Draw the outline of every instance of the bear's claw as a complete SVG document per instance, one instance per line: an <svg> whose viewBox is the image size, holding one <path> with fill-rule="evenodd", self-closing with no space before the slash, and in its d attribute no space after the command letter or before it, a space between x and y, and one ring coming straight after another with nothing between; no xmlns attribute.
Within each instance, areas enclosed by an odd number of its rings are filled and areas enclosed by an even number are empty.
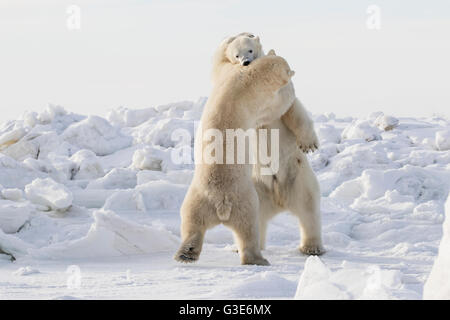
<svg viewBox="0 0 450 320"><path fill-rule="evenodd" d="M268 260L264 258L258 258L258 259L243 261L242 264L245 265L255 265L266 266L270 266L270 264Z"/></svg>
<svg viewBox="0 0 450 320"><path fill-rule="evenodd" d="M300 252L306 255L321 255L325 253L325 249L321 246L317 245L304 245L306 246L302 246L299 248Z"/></svg>
<svg viewBox="0 0 450 320"><path fill-rule="evenodd" d="M317 150L318 148L318 147L317 143L313 143L315 144L304 146L306 145L300 145L299 147L304 153L313 152Z"/></svg>
<svg viewBox="0 0 450 320"><path fill-rule="evenodd" d="M178 261L184 263L189 263L194 262L198 259L193 258L195 257L190 257L183 254L180 255L174 258Z"/></svg>
<svg viewBox="0 0 450 320"><path fill-rule="evenodd" d="M175 260L179 262L186 263L192 263L198 260L199 258L199 253L195 251L193 247L188 247L190 248L184 248L180 249L174 257Z"/></svg>
<svg viewBox="0 0 450 320"><path fill-rule="evenodd" d="M310 131L306 133L304 133L301 137L297 137L297 143L299 147L304 153L313 152L319 149L319 142L317 137L314 131Z"/></svg>

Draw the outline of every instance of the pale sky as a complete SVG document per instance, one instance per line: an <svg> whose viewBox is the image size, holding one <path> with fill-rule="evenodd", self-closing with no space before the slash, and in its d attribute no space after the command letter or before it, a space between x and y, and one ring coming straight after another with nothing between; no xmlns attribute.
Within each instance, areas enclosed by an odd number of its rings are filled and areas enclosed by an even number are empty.
<svg viewBox="0 0 450 320"><path fill-rule="evenodd" d="M401 0L366 1L362 0L271 1L199 0L188 1L172 0L70 0L0 0L0 105L2 112L0 122L18 117L26 110L40 111L50 103L61 105L75 113L105 115L108 109L120 106L142 108L184 100L196 100L200 97L209 95L211 87L210 80L211 58L216 47L224 37L245 31L252 32L260 36L265 52L272 48L287 60L296 73L293 79L298 96L312 113L334 112L339 116L363 116L376 110L399 116L429 116L436 112L450 117L450 0L413 1ZM376 5L380 10L380 30L367 29L368 5ZM80 7L80 30L69 30L66 23L72 16L66 11L71 4Z"/></svg>

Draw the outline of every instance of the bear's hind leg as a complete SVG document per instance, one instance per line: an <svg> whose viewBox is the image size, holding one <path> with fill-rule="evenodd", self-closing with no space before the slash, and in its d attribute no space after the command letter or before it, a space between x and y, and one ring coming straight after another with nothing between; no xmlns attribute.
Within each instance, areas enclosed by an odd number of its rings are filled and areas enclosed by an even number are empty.
<svg viewBox="0 0 450 320"><path fill-rule="evenodd" d="M182 243L179 249L173 258L180 262L187 263L191 263L198 260L202 249L203 241L206 231L210 228L220 223L214 209L197 193L188 191L188 195L186 197L181 209L181 233Z"/></svg>
<svg viewBox="0 0 450 320"><path fill-rule="evenodd" d="M325 253L322 243L321 219L320 206L320 190L318 182L305 156L301 155L299 158L299 170L297 170L296 178L290 191L289 200L289 210L298 217L299 221L301 241L299 249L303 254L310 255L320 255Z"/></svg>
<svg viewBox="0 0 450 320"><path fill-rule="evenodd" d="M241 260L241 264L246 265L270 265L268 261L262 256L260 246L258 212L258 202L253 204L242 201L237 210L233 210L232 215L234 215L230 221L223 224L229 227L234 231L237 245Z"/></svg>
<svg viewBox="0 0 450 320"><path fill-rule="evenodd" d="M265 249L266 244L266 240L267 228L268 222L262 217L260 217L259 226L259 231L260 245L260 249L263 250Z"/></svg>
<svg viewBox="0 0 450 320"><path fill-rule="evenodd" d="M176 254L175 253L174 259L180 262L187 263L194 262L198 260L201 252L205 230L197 230L187 235Z"/></svg>

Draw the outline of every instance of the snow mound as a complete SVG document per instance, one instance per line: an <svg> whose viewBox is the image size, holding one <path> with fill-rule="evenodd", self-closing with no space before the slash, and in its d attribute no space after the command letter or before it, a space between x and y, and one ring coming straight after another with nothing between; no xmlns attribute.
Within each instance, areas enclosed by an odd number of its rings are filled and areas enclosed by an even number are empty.
<svg viewBox="0 0 450 320"><path fill-rule="evenodd" d="M340 143L341 139L342 130L337 129L336 127L328 124L320 124L316 129L318 138L319 138L321 144L323 144L329 142L336 143Z"/></svg>
<svg viewBox="0 0 450 320"><path fill-rule="evenodd" d="M187 190L188 186L176 184L157 180L159 181L152 181L139 185L134 190L118 191L111 195L106 201L104 207L105 210L134 211L165 210L179 210Z"/></svg>
<svg viewBox="0 0 450 320"><path fill-rule="evenodd" d="M2 133L0 133L0 150L4 149L20 140L26 133L25 129L20 127L16 128L10 128L8 127L1 131L5 131Z"/></svg>
<svg viewBox="0 0 450 320"><path fill-rule="evenodd" d="M34 169L29 166L24 162L19 162L10 157L0 153L0 184L6 188L16 188L23 189L25 185L31 183L34 179L39 178L44 178L45 174Z"/></svg>
<svg viewBox="0 0 450 320"><path fill-rule="evenodd" d="M0 253L5 253L10 255L16 258L19 256L24 256L29 254L29 250L33 246L18 238L13 235L4 233L0 228Z"/></svg>
<svg viewBox="0 0 450 320"><path fill-rule="evenodd" d="M106 119L96 116L89 116L87 119L73 124L66 129L62 135L64 140L81 149L88 149L94 152L98 155L107 155L131 145L132 139L128 136L122 135L119 129L111 125Z"/></svg>
<svg viewBox="0 0 450 320"><path fill-rule="evenodd" d="M58 258L93 258L154 253L166 251L174 251L179 243L179 240L169 232L164 229L152 226L145 226L120 217L112 211L99 210L94 212L94 221L86 236L76 240L53 245L37 250L32 250L32 254L39 257Z"/></svg>
<svg viewBox="0 0 450 320"><path fill-rule="evenodd" d="M331 272L330 271L317 256L310 256L307 260L303 271L301 275L295 295L295 299L301 300L324 299L322 300L341 299L350 299L349 295L335 284L330 281Z"/></svg>
<svg viewBox="0 0 450 320"><path fill-rule="evenodd" d="M30 266L25 266L27 267L22 267L18 269L18 270L13 273L13 275L18 276L26 276L34 274L37 274L41 272L37 269L33 268Z"/></svg>
<svg viewBox="0 0 450 320"><path fill-rule="evenodd" d="M402 280L402 273L397 270L384 270L375 265L371 265L366 268L362 268L358 266L352 266L345 262L341 266L341 268L333 272L316 256L311 256L307 258L304 270L300 278L294 299L305 300L337 300L348 299L371 300L402 299L417 299L416 293L410 290L405 289Z"/></svg>
<svg viewBox="0 0 450 320"><path fill-rule="evenodd" d="M162 171L162 163L161 150L154 148L146 147L138 150L137 149L133 155L132 166L133 167L140 170L147 170Z"/></svg>
<svg viewBox="0 0 450 320"><path fill-rule="evenodd" d="M104 170L100 161L97 156L93 151L84 149L75 153L70 159L76 166L72 169L71 174L72 179L95 179L104 176Z"/></svg>
<svg viewBox="0 0 450 320"><path fill-rule="evenodd" d="M445 131L440 131L436 132L435 137L435 142L437 149L443 151L450 150L450 130L443 130Z"/></svg>
<svg viewBox="0 0 450 320"><path fill-rule="evenodd" d="M124 127L135 127L141 124L149 119L154 117L157 115L158 111L154 108L139 109L137 110L124 107L120 107L110 111L107 116L108 121L112 124L117 126Z"/></svg>
<svg viewBox="0 0 450 320"><path fill-rule="evenodd" d="M245 299L251 299L269 296L273 298L286 296L287 293L295 293L296 283L293 281L288 280L272 271L265 271L258 274L250 276L236 284L224 290L223 295L231 297Z"/></svg>
<svg viewBox="0 0 450 320"><path fill-rule="evenodd" d="M423 298L433 300L435 299L450 300L450 196L446 200L445 211L446 217L443 226L443 237L440 244L438 256L434 263L430 274L425 284L424 289Z"/></svg>
<svg viewBox="0 0 450 320"><path fill-rule="evenodd" d="M383 115L378 116L374 121L374 124L380 129L385 131L389 131L394 129L394 128L398 126L399 122L400 121L396 118L395 117L382 114Z"/></svg>
<svg viewBox="0 0 450 320"><path fill-rule="evenodd" d="M60 134L69 126L74 123L83 120L84 116L68 113L60 106L49 105L46 110L39 114L32 112L25 113L20 120L8 122L4 127L8 132L2 133L4 130L0 129L1 140L0 149L2 153L21 161L30 157L35 159L47 157L49 153L53 153L66 155L70 155L75 147L61 139Z"/></svg>
<svg viewBox="0 0 450 320"><path fill-rule="evenodd" d="M185 146L181 145L181 146L165 148L158 146L146 146L143 148L136 150L133 155L131 167L138 170L148 170L168 172L175 170L193 169L193 165L192 154L189 146Z"/></svg>
<svg viewBox="0 0 450 320"><path fill-rule="evenodd" d="M56 122L63 123L67 124L67 119L64 119L68 114L66 110L62 106L50 104L45 110L38 115L35 113L30 113L26 114L25 118L28 123L32 126L34 126L38 120L42 124L46 124ZM60 124L58 127L61 128Z"/></svg>
<svg viewBox="0 0 450 320"><path fill-rule="evenodd" d="M0 200L0 228L3 232L8 233L14 233L18 231L25 223L29 219L30 215L33 210L32 206L25 202L15 202L8 200Z"/></svg>
<svg viewBox="0 0 450 320"><path fill-rule="evenodd" d="M21 189L15 188L8 188L2 189L1 185L0 188L0 194L4 199L14 201L20 201L22 198L23 200L23 192Z"/></svg>
<svg viewBox="0 0 450 320"><path fill-rule="evenodd" d="M86 189L127 189L136 187L137 181L136 172L133 170L122 168L115 168L109 172L103 177L92 181L87 185Z"/></svg>
<svg viewBox="0 0 450 320"><path fill-rule="evenodd" d="M133 129L132 133L135 138L135 143L140 143L152 145L157 145L165 148L174 147L178 145L177 141L173 137L173 132L182 129L189 133L192 138L194 137L194 122L178 118L165 118L161 119L157 118L153 118Z"/></svg>
<svg viewBox="0 0 450 320"><path fill-rule="evenodd" d="M73 199L72 193L67 187L62 184L56 182L50 178L44 179L36 179L30 184L25 187L25 191L27 199L33 203L39 205L43 206L47 210L54 210L63 212L67 210L71 207Z"/></svg>
<svg viewBox="0 0 450 320"><path fill-rule="evenodd" d="M347 139L363 139L368 142L376 140L381 140L380 131L378 128L373 125L370 121L366 120L356 120L346 127L342 133L342 139L346 140Z"/></svg>
<svg viewBox="0 0 450 320"><path fill-rule="evenodd" d="M331 198L338 199L349 205L358 201L375 200L386 195L386 192L396 192L401 195L406 196L412 196L408 200L412 202L416 201L421 202L432 200L443 200L447 194L448 190L448 185L446 179L434 173L418 167L408 165L400 169L384 170L386 171L368 169L364 171L360 177L345 182L333 191L330 195ZM446 189L441 187L446 185Z"/></svg>

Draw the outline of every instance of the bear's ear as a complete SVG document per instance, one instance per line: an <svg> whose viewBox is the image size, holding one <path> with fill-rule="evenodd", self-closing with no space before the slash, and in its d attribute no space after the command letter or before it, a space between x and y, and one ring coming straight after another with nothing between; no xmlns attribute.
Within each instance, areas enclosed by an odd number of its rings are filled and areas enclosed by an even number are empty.
<svg viewBox="0 0 450 320"><path fill-rule="evenodd" d="M274 50L272 49L268 51L270 52L267 53L268 56L276 56L276 54Z"/></svg>
<svg viewBox="0 0 450 320"><path fill-rule="evenodd" d="M239 34L238 33L237 37L241 36L245 36L249 38L255 38L255 35L251 33L247 32L243 32Z"/></svg>
<svg viewBox="0 0 450 320"><path fill-rule="evenodd" d="M295 71L291 70L289 70L288 73L288 75L290 78L294 76L295 75Z"/></svg>
<svg viewBox="0 0 450 320"><path fill-rule="evenodd" d="M248 36L246 37L256 40L259 44L260 40L259 36L254 35L253 33L244 32L240 34L236 37L238 37L242 35Z"/></svg>

